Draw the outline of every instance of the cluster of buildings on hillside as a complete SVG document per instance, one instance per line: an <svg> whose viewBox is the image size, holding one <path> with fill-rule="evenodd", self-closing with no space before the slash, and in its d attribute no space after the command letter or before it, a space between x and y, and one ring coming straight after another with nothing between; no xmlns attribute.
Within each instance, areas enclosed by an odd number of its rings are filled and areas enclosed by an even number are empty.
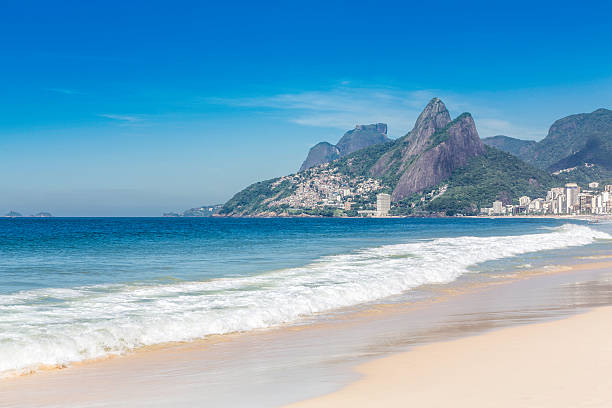
<svg viewBox="0 0 612 408"><path fill-rule="evenodd" d="M596 182L591 182L588 190L583 190L575 183L569 183L562 187L557 187L553 188L547 192L546 198L538 198L532 199L526 196L520 197L518 205L505 205L500 201L494 201L492 207L482 208L480 211L481 215L520 215L524 214L545 215L571 215L612 214L612 185L607 185L602 187Z"/></svg>
<svg viewBox="0 0 612 408"><path fill-rule="evenodd" d="M360 210L355 206L360 207L366 202L370 203L374 201L376 192L382 189L379 179L350 177L339 172L334 168L330 168L327 163L316 168L290 176L282 177L276 181L272 187L288 182L292 184L293 193L283 198L274 199L267 203L269 207L286 206L297 209L326 208L335 208L345 210Z"/></svg>

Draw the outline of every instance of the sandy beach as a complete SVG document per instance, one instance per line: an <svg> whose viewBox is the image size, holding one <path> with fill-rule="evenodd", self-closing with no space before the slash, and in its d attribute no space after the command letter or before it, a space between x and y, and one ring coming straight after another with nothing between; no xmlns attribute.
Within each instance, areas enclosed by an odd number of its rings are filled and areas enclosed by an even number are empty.
<svg viewBox="0 0 612 408"><path fill-rule="evenodd" d="M308 407L369 407L373 406L396 407L414 406L423 407L612 407L612 342L612 307L603 307L559 321L509 328L473 337L422 346L411 351L387 357L361 365L357 369L363 378L332 394L291 405L295 408Z"/></svg>
<svg viewBox="0 0 612 408"><path fill-rule="evenodd" d="M612 385L606 373L612 368L612 348L609 344L612 332L611 255L607 252L578 259L574 266L566 265L553 270L529 271L508 276L498 283L461 286L439 293L436 299L410 304L381 305L305 326L225 336L199 342L157 347L123 356L0 381L0 407L37 407L42 406L69 407L168 407L207 404L211 406L258 407L281 406L293 403L297 406L405 406L408 402L420 407L453 405L458 406L610 406L607 391Z"/></svg>

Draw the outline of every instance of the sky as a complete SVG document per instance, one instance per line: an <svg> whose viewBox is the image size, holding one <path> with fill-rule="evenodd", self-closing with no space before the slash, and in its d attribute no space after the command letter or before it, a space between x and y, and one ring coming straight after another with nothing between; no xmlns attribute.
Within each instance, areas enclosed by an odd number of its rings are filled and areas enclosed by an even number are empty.
<svg viewBox="0 0 612 408"><path fill-rule="evenodd" d="M58 216L153 216L207 204L222 203L251 183L296 172L311 146L320 141L337 142L345 131L359 124L386 122L392 138L404 136L430 98L440 96L454 117L465 111L472 112L481 138L499 134L525 139L542 139L554 121L568 115L612 107L612 2L535 2L285 1L281 2L137 1L3 1L0 23L0 215L14 209L26 215L48 210Z"/></svg>

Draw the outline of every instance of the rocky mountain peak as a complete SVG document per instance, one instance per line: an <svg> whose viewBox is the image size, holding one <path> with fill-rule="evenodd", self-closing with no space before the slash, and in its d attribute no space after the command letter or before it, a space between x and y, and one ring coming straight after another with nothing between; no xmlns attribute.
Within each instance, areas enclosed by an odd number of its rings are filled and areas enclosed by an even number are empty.
<svg viewBox="0 0 612 408"><path fill-rule="evenodd" d="M387 135L387 124L383 123L375 123L377 124L363 125L356 125L354 131L367 131L379 133Z"/></svg>
<svg viewBox="0 0 612 408"><path fill-rule="evenodd" d="M330 162L340 157L340 151L336 146L331 144L327 142L320 142L311 148L306 159L302 164L299 171L303 171L312 167L318 166L322 164Z"/></svg>
<svg viewBox="0 0 612 408"><path fill-rule="evenodd" d="M383 123L376 123L378 124L362 125L358 125L352 130L346 132L336 145L340 152L340 156L344 156L350 154L356 151L376 144L385 143L391 141L386 137L387 129L387 125Z"/></svg>
<svg viewBox="0 0 612 408"><path fill-rule="evenodd" d="M311 148L306 159L303 163L299 171L303 171L309 168L323 164L337 159L367 147L378 144L387 143L391 141L387 136L387 126L384 122L366 125L356 125L355 128L346 132L335 146L327 142L321 142Z"/></svg>
<svg viewBox="0 0 612 408"><path fill-rule="evenodd" d="M433 98L427 105L416 121L413 130L406 136L409 143L409 149L403 154L411 156L421 153L427 147L429 138L436 132L447 126L451 121L450 115L444 103L438 98Z"/></svg>
<svg viewBox="0 0 612 408"><path fill-rule="evenodd" d="M464 166L470 158L484 154L486 150L479 136L472 116L468 113L464 113L451 122L450 119L444 127L436 129L424 142L424 146L417 156L410 163L406 170L401 176L393 192L392 199L396 201L405 198L414 193L436 185L441 181L451 176L454 169ZM444 107L444 111L440 111L440 116L433 114L432 119L443 119L438 123L443 123L448 112ZM421 129L431 129L427 125ZM442 113L446 110L446 116Z"/></svg>
<svg viewBox="0 0 612 408"><path fill-rule="evenodd" d="M440 128L446 126L451 120L450 115L445 105L440 98L434 97L426 106L415 122L414 128L417 129L429 126Z"/></svg>

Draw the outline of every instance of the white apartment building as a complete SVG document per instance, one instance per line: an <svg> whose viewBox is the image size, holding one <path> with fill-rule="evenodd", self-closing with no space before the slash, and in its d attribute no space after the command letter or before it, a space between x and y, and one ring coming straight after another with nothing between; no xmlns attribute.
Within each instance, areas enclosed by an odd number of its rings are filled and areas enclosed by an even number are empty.
<svg viewBox="0 0 612 408"><path fill-rule="evenodd" d="M497 215L499 215L505 212L505 208L503 207L503 203L500 201L494 201L493 204L493 213Z"/></svg>
<svg viewBox="0 0 612 408"><path fill-rule="evenodd" d="M580 187L575 183L568 183L565 185L566 207L565 213L572 214L574 210L574 206L578 203L578 195L580 192Z"/></svg>
<svg viewBox="0 0 612 408"><path fill-rule="evenodd" d="M382 193L377 195L376 212L378 217L379 216L387 216L390 210L391 197L390 195L385 193Z"/></svg>
<svg viewBox="0 0 612 408"><path fill-rule="evenodd" d="M522 206L528 206L531 200L530 197L527 196L523 196L519 198L519 205Z"/></svg>

